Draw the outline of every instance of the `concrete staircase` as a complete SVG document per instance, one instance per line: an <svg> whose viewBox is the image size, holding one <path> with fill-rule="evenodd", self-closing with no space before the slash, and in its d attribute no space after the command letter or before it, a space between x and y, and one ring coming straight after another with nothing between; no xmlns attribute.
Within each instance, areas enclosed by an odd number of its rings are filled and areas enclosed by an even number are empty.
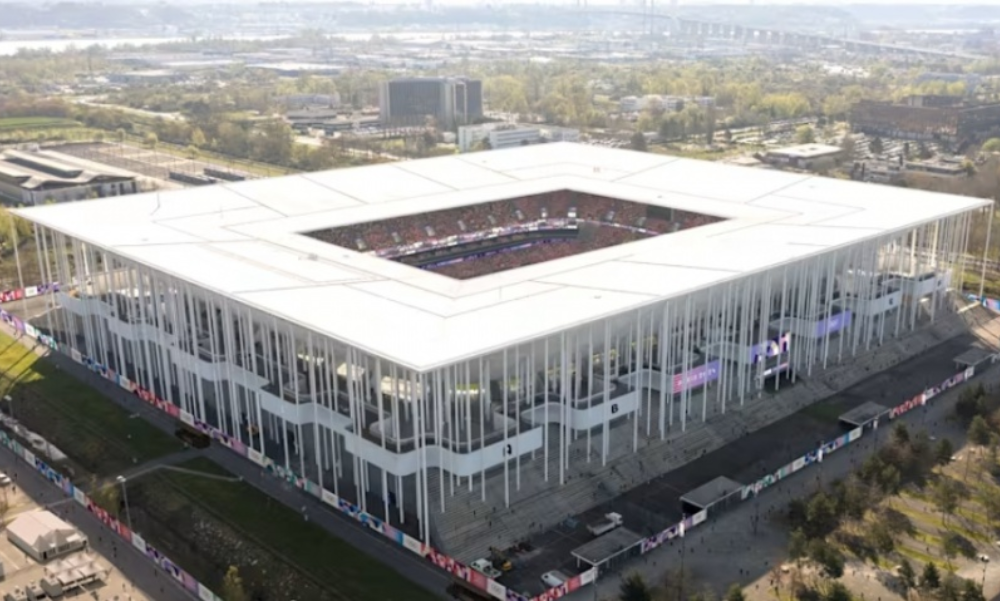
<svg viewBox="0 0 1000 601"><path fill-rule="evenodd" d="M608 464L601 465L602 432L592 433L590 463L586 459L586 434L569 444L569 464L565 469L565 484L559 487L559 452L558 429L549 430L548 478L546 482L542 452L521 458L521 477L518 489L513 460L508 471L510 504L506 507L503 469L486 473L484 503L480 476L475 476L471 492L466 479L457 484L453 495L447 474L443 482L436 471L428 478L432 498L430 513L438 537L437 544L454 557L465 562L486 556L490 546L503 548L578 515L642 483L670 471L739 437L745 431L755 431L852 385L880 371L911 358L959 334L986 327L1000 333L1000 319L980 307L960 314L939 315L935 323L886 342L856 357L845 357L845 364L813 367L812 376L780 392L746 401L743 407L731 402L723 415L710 399L707 420L702 423L699 405L682 433L678 424L663 441L656 435L645 437L645 416L640 418L637 449L633 449L633 423L629 417L610 428ZM445 486L445 505L441 509L440 486ZM995 342L997 334L986 334Z"/></svg>

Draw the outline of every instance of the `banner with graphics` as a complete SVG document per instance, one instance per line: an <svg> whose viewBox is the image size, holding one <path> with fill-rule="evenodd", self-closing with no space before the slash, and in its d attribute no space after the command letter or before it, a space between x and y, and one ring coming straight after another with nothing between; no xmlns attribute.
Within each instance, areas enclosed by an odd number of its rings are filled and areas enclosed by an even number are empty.
<svg viewBox="0 0 1000 601"><path fill-rule="evenodd" d="M673 375L673 394L680 394L686 390L699 387L711 382L713 382L719 378L721 362L719 360L715 360L700 366L695 367L685 372Z"/></svg>

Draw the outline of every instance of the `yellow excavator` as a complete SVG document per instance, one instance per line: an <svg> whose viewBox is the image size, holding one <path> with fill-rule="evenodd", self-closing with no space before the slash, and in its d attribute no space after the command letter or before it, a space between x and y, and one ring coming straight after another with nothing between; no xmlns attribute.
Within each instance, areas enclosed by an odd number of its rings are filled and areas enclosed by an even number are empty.
<svg viewBox="0 0 1000 601"><path fill-rule="evenodd" d="M504 572L508 572L513 570L513 564L502 551L494 547L489 547L490 555L489 559L493 566L495 568Z"/></svg>

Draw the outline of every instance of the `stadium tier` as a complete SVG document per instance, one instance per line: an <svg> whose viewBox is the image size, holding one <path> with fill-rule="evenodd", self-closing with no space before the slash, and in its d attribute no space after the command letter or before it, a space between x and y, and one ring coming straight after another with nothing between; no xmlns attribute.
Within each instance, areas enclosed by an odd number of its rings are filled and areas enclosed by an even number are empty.
<svg viewBox="0 0 1000 601"><path fill-rule="evenodd" d="M265 457L457 559L470 561L598 503L602 483L593 473L619 457L638 456L646 478L663 471L660 452L643 454L650 441L662 440L771 391L796 386L798 375L852 360L873 346L932 322L953 306L947 300L963 261L972 218L988 201L573 144L552 144L18 210L35 225L47 262L45 276L64 285L46 296L51 308L33 325L180 408L173 412L221 430L252 459Z"/></svg>

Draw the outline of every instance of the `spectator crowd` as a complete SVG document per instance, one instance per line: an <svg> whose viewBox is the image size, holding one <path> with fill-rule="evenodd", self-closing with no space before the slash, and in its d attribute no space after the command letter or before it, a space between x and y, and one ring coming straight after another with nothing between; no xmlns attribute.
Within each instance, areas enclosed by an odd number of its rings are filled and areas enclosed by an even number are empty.
<svg viewBox="0 0 1000 601"><path fill-rule="evenodd" d="M478 204L422 214L407 215L374 222L356 224L310 233L312 237L338 246L391 258L413 255L432 248L455 247L457 251L466 241L498 238L528 229L545 230L571 229L579 232L573 239L562 236L525 242L521 240L504 250L470 256L460 261L448 261L425 268L453 277L464 279L538 263L720 221L718 217L641 204L612 198L564 190L554 192Z"/></svg>

